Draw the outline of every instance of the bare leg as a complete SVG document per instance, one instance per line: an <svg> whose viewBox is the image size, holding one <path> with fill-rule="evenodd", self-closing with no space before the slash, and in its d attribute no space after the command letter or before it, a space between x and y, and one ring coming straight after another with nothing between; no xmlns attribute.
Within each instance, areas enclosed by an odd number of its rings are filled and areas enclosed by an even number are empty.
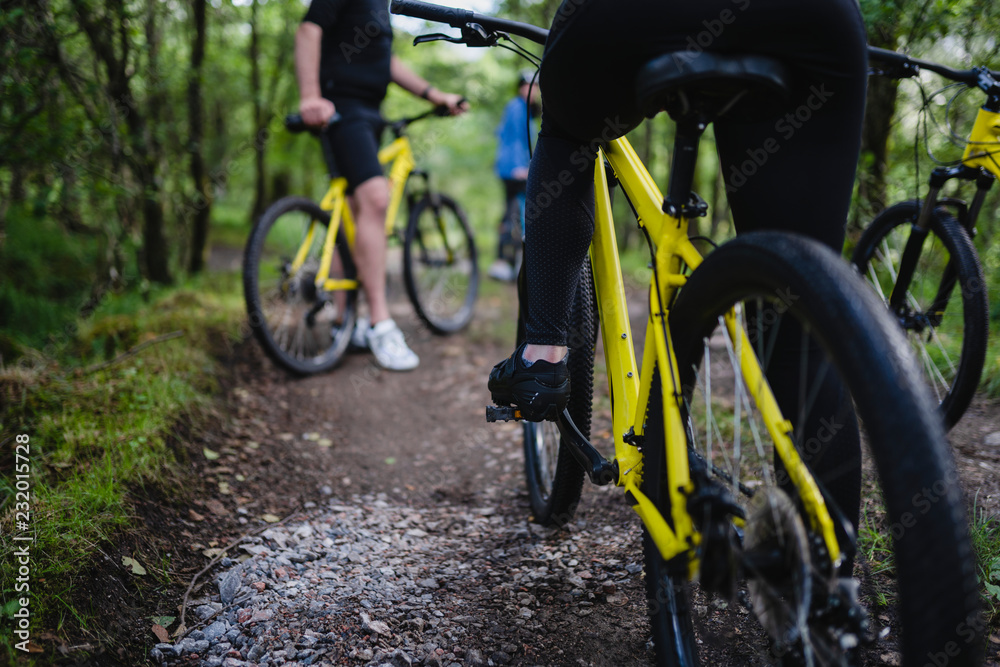
<svg viewBox="0 0 1000 667"><path fill-rule="evenodd" d="M386 262L387 242L385 228L385 216L389 198L388 182L386 178L379 176L367 180L357 186L351 199L352 209L356 223L355 256L358 270L365 292L373 325L389 318L386 295Z"/></svg>
<svg viewBox="0 0 1000 667"><path fill-rule="evenodd" d="M564 346L542 345L528 344L525 348L523 355L524 360L531 362L542 360L554 363L561 361L566 355L568 351L568 347Z"/></svg>

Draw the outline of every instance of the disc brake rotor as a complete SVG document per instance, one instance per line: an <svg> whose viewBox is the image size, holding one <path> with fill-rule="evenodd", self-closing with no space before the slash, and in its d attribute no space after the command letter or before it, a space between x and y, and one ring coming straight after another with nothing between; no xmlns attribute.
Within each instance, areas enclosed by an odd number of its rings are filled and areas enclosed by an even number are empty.
<svg viewBox="0 0 1000 667"><path fill-rule="evenodd" d="M744 543L744 562L753 611L772 639L778 652L794 646L809 646L808 618L812 596L812 579L810 575L810 553L806 529L794 504L784 492L775 487L755 494L749 504ZM808 655L805 664L813 664Z"/></svg>

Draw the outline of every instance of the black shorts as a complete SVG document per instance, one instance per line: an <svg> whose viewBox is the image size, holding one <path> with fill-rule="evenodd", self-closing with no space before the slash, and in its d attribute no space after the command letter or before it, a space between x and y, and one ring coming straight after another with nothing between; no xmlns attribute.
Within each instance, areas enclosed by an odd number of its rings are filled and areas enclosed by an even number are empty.
<svg viewBox="0 0 1000 667"><path fill-rule="evenodd" d="M382 132L385 125L378 107L353 100L334 100L335 108L341 119L330 127L322 136L324 154L331 177L344 176L348 183L347 193L352 193L357 186L373 177L384 175L377 156Z"/></svg>

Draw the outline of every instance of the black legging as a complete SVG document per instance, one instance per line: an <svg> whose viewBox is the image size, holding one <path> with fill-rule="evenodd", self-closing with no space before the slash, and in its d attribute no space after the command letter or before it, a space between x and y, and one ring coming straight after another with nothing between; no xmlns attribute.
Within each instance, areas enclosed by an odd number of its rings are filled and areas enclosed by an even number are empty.
<svg viewBox="0 0 1000 667"><path fill-rule="evenodd" d="M655 56L674 51L764 54L784 61L790 72L791 93L787 107L774 116L749 122L736 119L716 122L715 134L736 230L781 229L808 235L840 252L859 150L867 74L866 37L860 14L853 0L564 0L555 18L543 58L539 84L545 94L540 135L529 173L526 200L527 342L565 346L572 294L594 230L593 162L599 142L622 136L641 122L633 87L637 68ZM860 449L853 419L809 459L847 516L856 524L859 487ZM787 370L797 358L790 354L774 360L767 372L780 399L794 383ZM841 387L828 382L815 412L829 415L842 414ZM824 427L812 419L805 429L807 436ZM793 397L780 402L787 413L794 414Z"/></svg>

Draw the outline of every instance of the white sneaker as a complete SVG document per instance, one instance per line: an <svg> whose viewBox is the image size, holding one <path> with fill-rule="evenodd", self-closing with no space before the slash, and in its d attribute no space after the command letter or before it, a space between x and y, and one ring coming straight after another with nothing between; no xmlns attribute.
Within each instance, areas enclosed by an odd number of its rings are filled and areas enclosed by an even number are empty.
<svg viewBox="0 0 1000 667"><path fill-rule="evenodd" d="M357 318L355 326L351 336L350 347L351 351L367 351L369 347L367 339L367 331L370 327L370 321L366 316Z"/></svg>
<svg viewBox="0 0 1000 667"><path fill-rule="evenodd" d="M488 276L498 281L509 282L514 281L517 277L514 271L514 267L509 263L502 259L496 259L488 270Z"/></svg>
<svg viewBox="0 0 1000 667"><path fill-rule="evenodd" d="M392 319L386 319L367 330L367 339L368 345L374 355L377 362L381 367L387 370L400 371L411 370L417 367L419 363L419 357L407 346L402 332Z"/></svg>

